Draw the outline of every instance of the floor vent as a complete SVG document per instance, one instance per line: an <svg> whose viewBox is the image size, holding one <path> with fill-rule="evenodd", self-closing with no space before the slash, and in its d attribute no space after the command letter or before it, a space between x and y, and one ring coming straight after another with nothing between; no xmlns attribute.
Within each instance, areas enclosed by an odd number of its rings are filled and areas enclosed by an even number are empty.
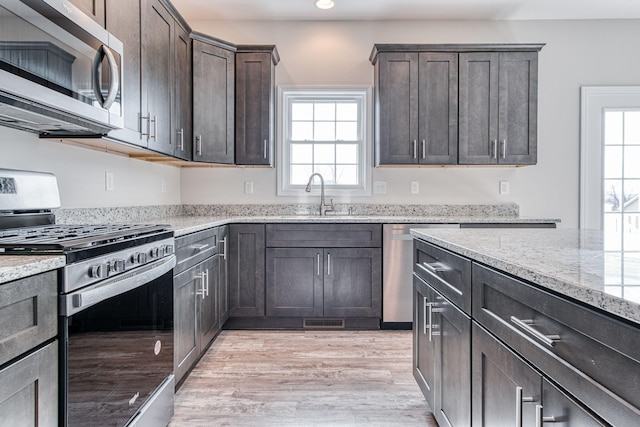
<svg viewBox="0 0 640 427"><path fill-rule="evenodd" d="M345 329L345 324L344 319L323 319L325 318L310 319L304 318L303 328L307 329L320 328L324 328Z"/></svg>

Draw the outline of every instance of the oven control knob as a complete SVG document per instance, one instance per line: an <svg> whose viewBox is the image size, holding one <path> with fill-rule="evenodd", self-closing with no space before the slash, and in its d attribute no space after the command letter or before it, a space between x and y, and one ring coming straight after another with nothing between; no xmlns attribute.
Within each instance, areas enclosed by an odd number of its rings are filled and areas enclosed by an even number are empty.
<svg viewBox="0 0 640 427"><path fill-rule="evenodd" d="M109 270L114 272L117 273L125 271L125 260L123 259L113 259L109 265Z"/></svg>
<svg viewBox="0 0 640 427"><path fill-rule="evenodd" d="M106 277L106 265L104 264L95 264L90 267L89 276L93 278L102 278Z"/></svg>
<svg viewBox="0 0 640 427"><path fill-rule="evenodd" d="M154 247L153 249L152 247L149 253L149 254L151 258L158 258L160 251L159 253L160 248L158 247Z"/></svg>
<svg viewBox="0 0 640 427"><path fill-rule="evenodd" d="M165 255L169 255L174 253L174 246L172 245L164 245L164 249L163 247L164 253Z"/></svg>
<svg viewBox="0 0 640 427"><path fill-rule="evenodd" d="M135 264L143 264L147 262L147 254L142 252L136 252L132 257L132 262Z"/></svg>

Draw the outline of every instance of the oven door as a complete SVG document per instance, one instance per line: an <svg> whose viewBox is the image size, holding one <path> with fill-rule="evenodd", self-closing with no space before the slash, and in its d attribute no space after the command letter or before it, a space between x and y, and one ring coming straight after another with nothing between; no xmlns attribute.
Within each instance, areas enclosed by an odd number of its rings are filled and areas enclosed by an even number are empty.
<svg viewBox="0 0 640 427"><path fill-rule="evenodd" d="M61 382L60 426L123 426L140 416L140 411L146 409L151 401L156 401L161 388L166 389L167 378L173 378L173 268L176 257L172 255L142 267L143 273L132 271L66 295L61 296ZM173 413L173 387L170 388L171 397L167 404L171 407L160 409L170 417Z"/></svg>

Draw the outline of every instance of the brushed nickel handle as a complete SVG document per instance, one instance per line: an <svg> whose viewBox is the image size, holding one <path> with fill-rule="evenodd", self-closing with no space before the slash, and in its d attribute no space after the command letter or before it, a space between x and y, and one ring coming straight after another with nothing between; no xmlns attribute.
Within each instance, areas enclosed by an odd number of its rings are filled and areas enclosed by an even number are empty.
<svg viewBox="0 0 640 427"><path fill-rule="evenodd" d="M531 319L520 319L514 316L510 317L511 322L518 326L525 331L532 335L540 341L547 345L547 346L554 347L561 338L559 335L546 335L533 328L534 321Z"/></svg>
<svg viewBox="0 0 640 427"><path fill-rule="evenodd" d="M495 139L490 141L490 151L489 155L491 159L492 158L497 159L498 153L498 143L497 139Z"/></svg>
<svg viewBox="0 0 640 427"><path fill-rule="evenodd" d="M417 159L417 140L413 140L412 144L413 154L413 158L416 159Z"/></svg>
<svg viewBox="0 0 640 427"><path fill-rule="evenodd" d="M226 260L227 258L227 239L226 236L223 240L222 238L219 243L222 244L222 248L223 250L221 254L220 254L222 258Z"/></svg>
<svg viewBox="0 0 640 427"><path fill-rule="evenodd" d="M209 274L208 270L205 270L203 274L204 274L205 278L205 291L207 298L209 295Z"/></svg>
<svg viewBox="0 0 640 427"><path fill-rule="evenodd" d="M140 118L141 122L140 125L141 131L141 135L149 138L150 137L151 125L151 117L150 113L146 115L148 116L142 116L142 114ZM146 133L144 132L142 132L142 121L145 120L147 121L147 129Z"/></svg>
<svg viewBox="0 0 640 427"><path fill-rule="evenodd" d="M506 157L506 147L507 143L506 139L503 139L501 142L501 146L502 158L505 159Z"/></svg>
<svg viewBox="0 0 640 427"><path fill-rule="evenodd" d="M432 342L433 338L433 318L432 320L433 314L433 307L435 303L429 301L428 306L428 311L429 327L429 331L428 336L429 342Z"/></svg>
<svg viewBox="0 0 640 427"><path fill-rule="evenodd" d="M206 272L199 273L201 274L196 275L196 279L200 280L201 289L196 289L196 295L202 297L202 299L205 299L205 280Z"/></svg>
<svg viewBox="0 0 640 427"><path fill-rule="evenodd" d="M317 274L319 277L321 273L320 268L320 255L321 254L317 253Z"/></svg>
<svg viewBox="0 0 640 427"><path fill-rule="evenodd" d="M148 124L148 137L154 141L157 141L157 117L155 114L152 119L150 114L149 113ZM154 132L152 136L151 133L151 123L153 123L153 128Z"/></svg>
<svg viewBox="0 0 640 427"><path fill-rule="evenodd" d="M267 139L264 139L263 144L263 158L266 159L267 159Z"/></svg>
<svg viewBox="0 0 640 427"><path fill-rule="evenodd" d="M426 159L426 140L423 139L421 143L422 155L422 159Z"/></svg>
<svg viewBox="0 0 640 427"><path fill-rule="evenodd" d="M427 297L423 297L423 335L427 335L427 329L430 328L430 324L429 327L427 323L428 317L428 307L430 303L428 302Z"/></svg>
<svg viewBox="0 0 640 427"><path fill-rule="evenodd" d="M558 417L554 416L544 417L543 414L543 405L536 405L536 420L535 427L543 427L543 423L555 423L567 421L566 417L561 417L563 416Z"/></svg>
<svg viewBox="0 0 640 427"><path fill-rule="evenodd" d="M195 244L191 245L191 247L199 252L203 251L204 250L210 246L209 244Z"/></svg>
<svg viewBox="0 0 640 427"><path fill-rule="evenodd" d="M523 390L521 386L516 386L516 427L522 427L522 404L526 402L532 402L536 400L532 397L523 397Z"/></svg>
<svg viewBox="0 0 640 427"><path fill-rule="evenodd" d="M452 270L451 269L451 267L441 262L435 262L431 263L423 262L422 265L423 267L432 273L444 272Z"/></svg>
<svg viewBox="0 0 640 427"><path fill-rule="evenodd" d="M327 273L330 277L331 273L331 256L329 252L327 255Z"/></svg>
<svg viewBox="0 0 640 427"><path fill-rule="evenodd" d="M181 151L184 151L184 131L182 127L177 133L180 137L179 142L180 140L180 144L179 146Z"/></svg>
<svg viewBox="0 0 640 427"><path fill-rule="evenodd" d="M202 154L202 137L201 135L197 135L196 138L196 155L201 156Z"/></svg>

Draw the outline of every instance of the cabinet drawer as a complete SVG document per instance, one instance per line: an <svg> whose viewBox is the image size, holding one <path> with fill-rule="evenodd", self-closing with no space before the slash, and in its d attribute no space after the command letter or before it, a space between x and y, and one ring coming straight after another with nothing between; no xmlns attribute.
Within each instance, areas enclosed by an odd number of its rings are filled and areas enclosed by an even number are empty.
<svg viewBox="0 0 640 427"><path fill-rule="evenodd" d="M637 392L640 381L640 328L618 320L557 296L488 268L473 264L473 317L515 350L600 416L613 425L635 425L640 417L640 396Z"/></svg>
<svg viewBox="0 0 640 427"><path fill-rule="evenodd" d="M176 253L177 263L174 269L174 276L194 265L218 253L218 244L217 227L209 229L176 238Z"/></svg>
<svg viewBox="0 0 640 427"><path fill-rule="evenodd" d="M325 224L266 224L266 235L267 247L381 247L382 231L381 224Z"/></svg>
<svg viewBox="0 0 640 427"><path fill-rule="evenodd" d="M471 312L471 261L443 249L419 240L414 240L414 273L468 314Z"/></svg>
<svg viewBox="0 0 640 427"><path fill-rule="evenodd" d="M57 274L55 270L0 285L0 365L1 365L57 335Z"/></svg>

